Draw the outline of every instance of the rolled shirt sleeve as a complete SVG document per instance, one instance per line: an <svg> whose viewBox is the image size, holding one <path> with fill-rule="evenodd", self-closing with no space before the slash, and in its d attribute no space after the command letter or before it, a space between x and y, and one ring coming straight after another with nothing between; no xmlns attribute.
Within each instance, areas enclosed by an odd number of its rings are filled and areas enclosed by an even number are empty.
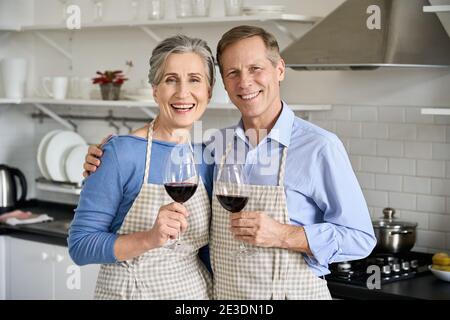
<svg viewBox="0 0 450 320"><path fill-rule="evenodd" d="M101 166L85 180L73 221L70 228L68 240L69 253L74 262L79 265L91 264L95 263L99 264L112 263L116 262L117 260L114 254L114 244L118 235L111 231L112 222L116 215L123 196L123 190L117 157L114 146L114 140L111 140L104 146Z"/></svg>
<svg viewBox="0 0 450 320"><path fill-rule="evenodd" d="M371 253L376 243L372 224L366 203L361 189L354 173L346 152L341 142L337 139L325 144L318 154L318 160L314 166L313 179L311 186L311 197L323 214L323 222L303 226L313 256L305 256L309 263L318 264L328 269L328 264L333 262L362 259Z"/></svg>

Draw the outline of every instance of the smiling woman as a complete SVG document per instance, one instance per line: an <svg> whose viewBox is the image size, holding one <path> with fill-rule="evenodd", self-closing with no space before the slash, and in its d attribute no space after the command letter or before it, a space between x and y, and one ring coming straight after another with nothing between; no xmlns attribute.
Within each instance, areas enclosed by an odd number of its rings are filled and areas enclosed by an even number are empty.
<svg viewBox="0 0 450 320"><path fill-rule="evenodd" d="M210 203L212 184L212 166L201 162L197 167L200 182L193 196L183 204L173 202L166 193L163 183L163 174L166 163L172 160L171 155L180 140L179 129L189 131L194 122L202 116L208 104L214 82L214 59L205 41L180 35L163 40L153 51L150 61L149 81L153 88L153 96L160 108L159 116L148 125L138 130L132 135L114 137L104 146L101 167L88 177L85 181L69 236L69 251L73 260L79 264L102 263L96 289L96 298L103 299L209 299L211 295L211 277L207 270L208 259L204 265L197 254L206 245L209 237ZM167 243L182 233L180 242L189 252L168 250ZM203 155L203 144L190 148Z"/></svg>

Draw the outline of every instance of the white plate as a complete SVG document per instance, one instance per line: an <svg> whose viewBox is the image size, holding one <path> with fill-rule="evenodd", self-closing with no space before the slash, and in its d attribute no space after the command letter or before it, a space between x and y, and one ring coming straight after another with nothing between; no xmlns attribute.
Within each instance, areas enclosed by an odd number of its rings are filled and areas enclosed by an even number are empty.
<svg viewBox="0 0 450 320"><path fill-rule="evenodd" d="M69 181L74 183L81 184L83 177L83 164L85 160L85 157L88 151L89 146L86 144L80 144L72 147L67 155L65 162L65 173Z"/></svg>
<svg viewBox="0 0 450 320"><path fill-rule="evenodd" d="M47 179L51 179L47 168L45 162L45 155L47 148L49 140L56 134L62 131L63 130L55 130L48 132L42 139L39 145L37 153L37 160L38 166L43 177Z"/></svg>
<svg viewBox="0 0 450 320"><path fill-rule="evenodd" d="M438 279L445 281L450 282L450 271L444 271L433 269L430 264L429 269Z"/></svg>
<svg viewBox="0 0 450 320"><path fill-rule="evenodd" d="M65 174L65 159L67 155L71 148L77 145L82 144L86 144L86 141L78 134L74 132L70 131L63 131L58 133L50 139L45 156L45 162L50 176L52 180L57 181L67 181L67 178Z"/></svg>

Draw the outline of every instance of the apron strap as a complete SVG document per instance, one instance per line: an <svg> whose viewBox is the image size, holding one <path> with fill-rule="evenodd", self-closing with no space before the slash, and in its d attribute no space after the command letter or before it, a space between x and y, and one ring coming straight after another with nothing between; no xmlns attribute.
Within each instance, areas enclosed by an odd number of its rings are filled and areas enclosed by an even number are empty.
<svg viewBox="0 0 450 320"><path fill-rule="evenodd" d="M278 177L278 185L280 186L284 186L285 171L285 167L287 155L287 147L284 147L282 153L279 170ZM231 141L227 146L225 153L222 155L221 160L219 164L217 178L221 175L224 163L225 163L227 155L230 152L233 145Z"/></svg>
<svg viewBox="0 0 450 320"><path fill-rule="evenodd" d="M279 176L278 185L280 186L284 186L285 171L285 167L287 155L287 147L284 147L282 153L282 154L279 171Z"/></svg>
<svg viewBox="0 0 450 320"><path fill-rule="evenodd" d="M145 166L145 170L144 179L143 183L147 185L148 181L150 167L151 151L152 143L153 129L156 118L149 124L147 140L148 138L147 144L146 159Z"/></svg>
<svg viewBox="0 0 450 320"><path fill-rule="evenodd" d="M227 146L227 147L224 154L222 155L220 163L219 162L217 177L220 177L222 172L223 166L226 160L226 158L229 152L230 152L233 145L231 141Z"/></svg>

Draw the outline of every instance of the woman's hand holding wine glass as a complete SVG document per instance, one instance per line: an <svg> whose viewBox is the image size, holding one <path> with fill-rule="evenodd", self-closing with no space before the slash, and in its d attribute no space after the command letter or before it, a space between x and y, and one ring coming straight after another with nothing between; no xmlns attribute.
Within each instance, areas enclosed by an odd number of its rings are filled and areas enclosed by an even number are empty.
<svg viewBox="0 0 450 320"><path fill-rule="evenodd" d="M150 239L151 247L156 248L164 246L169 240L173 240L177 238L178 234L183 232L187 229L188 225L187 218L189 214L185 207L179 203L174 202L160 207L156 220L152 228L149 233Z"/></svg>

